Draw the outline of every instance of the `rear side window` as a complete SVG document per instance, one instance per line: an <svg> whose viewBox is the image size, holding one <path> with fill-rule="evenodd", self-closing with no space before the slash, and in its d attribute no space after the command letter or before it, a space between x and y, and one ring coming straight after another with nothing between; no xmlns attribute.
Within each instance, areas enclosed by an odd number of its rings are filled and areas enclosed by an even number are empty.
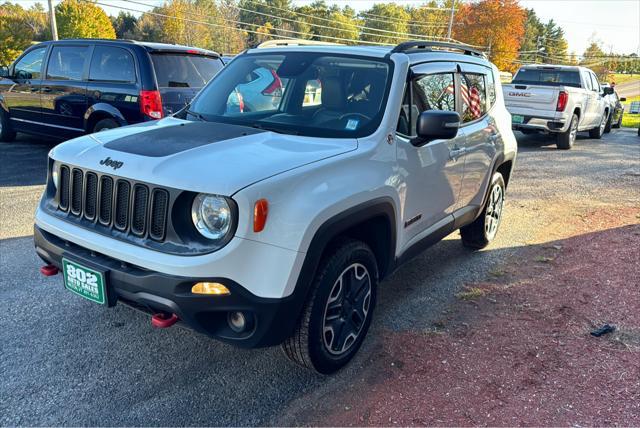
<svg viewBox="0 0 640 428"><path fill-rule="evenodd" d="M496 98L496 90L495 77L493 71L491 71L487 76L487 90L489 101L489 108L490 108L495 104Z"/></svg>
<svg viewBox="0 0 640 428"><path fill-rule="evenodd" d="M47 79L56 80L66 80L79 81L83 79L83 74L87 60L89 56L89 46L55 46L52 50L48 63L47 70Z"/></svg>
<svg viewBox="0 0 640 428"><path fill-rule="evenodd" d="M593 88L592 90L596 92L600 92L600 85L595 74L591 73L589 73L591 77L592 87Z"/></svg>
<svg viewBox="0 0 640 428"><path fill-rule="evenodd" d="M34 49L23 56L16 64L14 70L14 75L19 79L40 79L42 70L42 66L46 48L42 48Z"/></svg>
<svg viewBox="0 0 640 428"><path fill-rule="evenodd" d="M92 57L89 74L90 81L104 81L130 83L136 81L136 76L134 59L130 52L123 48L104 46L96 46Z"/></svg>
<svg viewBox="0 0 640 428"><path fill-rule="evenodd" d="M397 131L402 134L411 136L415 135L417 119L421 112L431 110L456 111L455 94L454 75L449 73L419 76L411 82L411 91L406 93L399 119Z"/></svg>
<svg viewBox="0 0 640 428"><path fill-rule="evenodd" d="M460 93L462 101L462 122L464 123L473 121L483 116L487 111L486 92L485 75L481 74L463 73L461 76Z"/></svg>
<svg viewBox="0 0 640 428"><path fill-rule="evenodd" d="M581 87L580 76L579 71L550 69L520 69L512 81L512 84L530 84L543 85L558 86L562 85L566 86Z"/></svg>
<svg viewBox="0 0 640 428"><path fill-rule="evenodd" d="M161 88L202 88L223 66L222 62L218 58L199 55L155 53L151 56L154 67L158 85Z"/></svg>

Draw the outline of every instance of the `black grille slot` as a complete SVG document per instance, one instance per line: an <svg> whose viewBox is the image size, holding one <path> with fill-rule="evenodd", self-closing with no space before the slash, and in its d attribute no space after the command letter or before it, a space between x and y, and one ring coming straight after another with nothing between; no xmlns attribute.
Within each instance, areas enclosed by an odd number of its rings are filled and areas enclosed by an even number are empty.
<svg viewBox="0 0 640 428"><path fill-rule="evenodd" d="M77 169L73 169L72 172L71 199L71 212L76 215L80 215L82 211L82 203L83 181L83 174L81 170Z"/></svg>
<svg viewBox="0 0 640 428"><path fill-rule="evenodd" d="M96 215L97 207L98 178L96 174L90 172L86 174L85 181L84 208L84 214L86 218L90 220L94 220Z"/></svg>
<svg viewBox="0 0 640 428"><path fill-rule="evenodd" d="M70 172L68 167L62 166L60 169L60 174L59 181L60 179L59 188L59 208L64 211L67 211L69 208L69 202L70 180Z"/></svg>
<svg viewBox="0 0 640 428"><path fill-rule="evenodd" d="M151 214L150 219L149 234L154 240L163 240L166 227L167 210L169 198L168 194L165 190L157 189L153 191L151 205Z"/></svg>
<svg viewBox="0 0 640 428"><path fill-rule="evenodd" d="M131 188L129 183L119 179L116 184L116 199L114 223L115 227L120 230L126 230L128 223L128 218L130 195Z"/></svg>
<svg viewBox="0 0 640 428"><path fill-rule="evenodd" d="M99 220L102 224L107 225L111 223L113 203L113 181L110 177L106 176L101 177L100 191Z"/></svg>
<svg viewBox="0 0 640 428"><path fill-rule="evenodd" d="M131 231L135 234L140 236L144 234L145 230L147 210L148 206L148 191L147 187L139 184L135 184L133 192L133 205L131 225Z"/></svg>

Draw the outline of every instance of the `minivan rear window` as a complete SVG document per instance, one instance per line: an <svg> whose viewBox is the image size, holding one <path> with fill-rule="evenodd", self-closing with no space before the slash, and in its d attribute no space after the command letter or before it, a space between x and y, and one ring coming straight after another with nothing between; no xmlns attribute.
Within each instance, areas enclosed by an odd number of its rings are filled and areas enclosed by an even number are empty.
<svg viewBox="0 0 640 428"><path fill-rule="evenodd" d="M201 88L224 66L219 58L209 56L185 54L165 53L153 53L151 56L154 66L158 85L161 88Z"/></svg>
<svg viewBox="0 0 640 428"><path fill-rule="evenodd" d="M581 87L581 83L579 71L575 70L543 69L528 69L524 68L519 70L511 83L514 84L530 84L556 86L564 85L565 86Z"/></svg>

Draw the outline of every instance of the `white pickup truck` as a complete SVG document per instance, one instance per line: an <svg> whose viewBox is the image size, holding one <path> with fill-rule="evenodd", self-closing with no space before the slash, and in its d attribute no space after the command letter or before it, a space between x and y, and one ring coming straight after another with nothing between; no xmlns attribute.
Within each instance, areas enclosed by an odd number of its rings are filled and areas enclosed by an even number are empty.
<svg viewBox="0 0 640 428"><path fill-rule="evenodd" d="M598 139L602 137L610 111L609 103L603 98L611 88L602 89L594 72L587 68L575 66L543 65L528 65L520 68L511 83L503 86L506 107L512 116L512 128L526 134L537 132L556 134L558 149L570 149L574 143L578 131L589 131L590 137Z"/></svg>

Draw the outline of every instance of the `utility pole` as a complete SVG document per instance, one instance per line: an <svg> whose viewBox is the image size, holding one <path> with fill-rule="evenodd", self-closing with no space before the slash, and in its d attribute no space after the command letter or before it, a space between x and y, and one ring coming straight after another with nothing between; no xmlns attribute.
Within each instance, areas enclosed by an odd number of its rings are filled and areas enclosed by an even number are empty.
<svg viewBox="0 0 640 428"><path fill-rule="evenodd" d="M53 0L48 0L49 15L50 19L50 24L52 36L52 40L57 41L58 39L57 25L56 24L55 9L53 6Z"/></svg>
<svg viewBox="0 0 640 428"><path fill-rule="evenodd" d="M450 41L451 40L452 34L452 28L454 19L455 7L455 0L452 0L451 8L451 12L449 21L447 37Z"/></svg>

